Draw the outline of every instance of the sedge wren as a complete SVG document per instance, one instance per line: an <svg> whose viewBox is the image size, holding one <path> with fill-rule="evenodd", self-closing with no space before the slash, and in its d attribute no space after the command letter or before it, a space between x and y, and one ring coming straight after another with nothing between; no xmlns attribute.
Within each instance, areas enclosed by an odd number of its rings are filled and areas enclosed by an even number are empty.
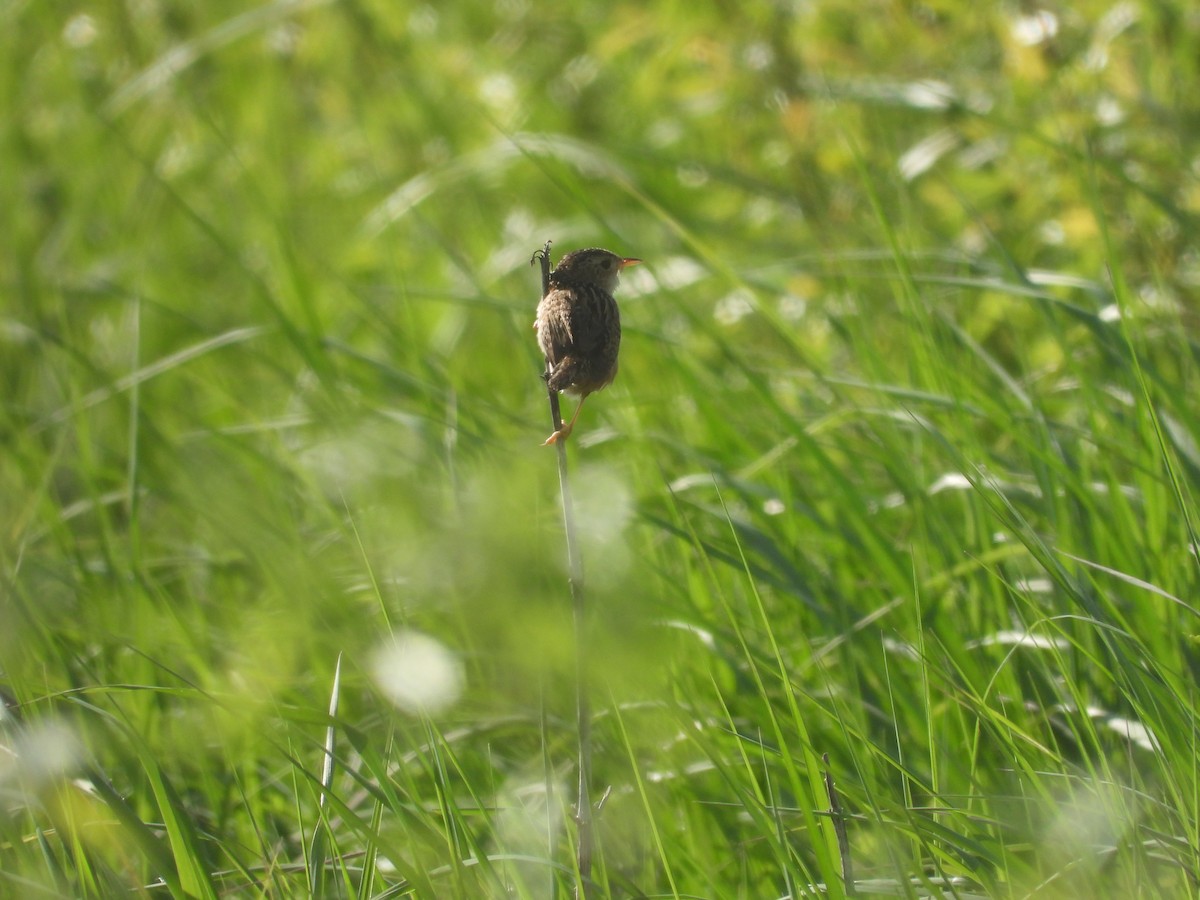
<svg viewBox="0 0 1200 900"><path fill-rule="evenodd" d="M619 311L613 296L621 270L642 261L635 258L624 258L599 247L573 251L564 256L550 275L549 289L538 305L535 323L538 341L547 363L546 381L551 390L579 396L579 402L570 421L554 432L543 444L548 445L569 438L587 396L611 384L617 373L621 333Z"/></svg>

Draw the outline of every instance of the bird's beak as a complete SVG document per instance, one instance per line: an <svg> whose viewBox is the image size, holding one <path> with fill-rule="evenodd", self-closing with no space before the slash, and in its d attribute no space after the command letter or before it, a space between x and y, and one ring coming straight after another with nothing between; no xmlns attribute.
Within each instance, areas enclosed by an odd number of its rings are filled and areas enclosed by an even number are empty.
<svg viewBox="0 0 1200 900"><path fill-rule="evenodd" d="M623 258L620 263L620 269L621 269L639 264L643 261L638 258Z"/></svg>

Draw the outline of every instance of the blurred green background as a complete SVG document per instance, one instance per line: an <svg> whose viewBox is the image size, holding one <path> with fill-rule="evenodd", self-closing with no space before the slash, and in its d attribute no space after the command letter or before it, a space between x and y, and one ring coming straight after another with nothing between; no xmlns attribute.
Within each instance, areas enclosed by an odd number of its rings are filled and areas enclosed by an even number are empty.
<svg viewBox="0 0 1200 900"><path fill-rule="evenodd" d="M11 699L0 757L0 894L12 896L551 896L573 888L573 642L555 459L532 319L540 288L531 253L596 245L646 260L618 289L625 331L619 380L589 403L570 446L588 590L599 839L596 896L803 897L821 892L923 896L1195 896L1200 878L1196 757L1198 382L1196 225L1200 207L1200 14L1187 2L1019 4L800 2L606 4L306 2L177 4L132 0L79 6L11 2L0 7L0 680ZM323 738L339 653L343 659L333 788L319 810ZM441 672L439 702L407 704L387 680L416 658L417 681ZM845 873L821 774L829 767L845 806L852 873Z"/></svg>

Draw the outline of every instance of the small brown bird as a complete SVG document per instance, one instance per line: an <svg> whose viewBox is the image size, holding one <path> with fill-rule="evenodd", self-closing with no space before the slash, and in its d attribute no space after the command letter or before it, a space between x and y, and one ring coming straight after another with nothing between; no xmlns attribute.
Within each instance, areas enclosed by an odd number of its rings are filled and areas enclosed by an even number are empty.
<svg viewBox="0 0 1200 900"><path fill-rule="evenodd" d="M575 250L563 257L550 276L549 290L539 303L535 323L539 345L547 361L546 381L552 390L578 395L580 399L572 418L544 442L546 446L569 437L587 396L607 386L616 377L621 334L619 311L613 296L621 270L642 261L635 258L624 258L601 248Z"/></svg>

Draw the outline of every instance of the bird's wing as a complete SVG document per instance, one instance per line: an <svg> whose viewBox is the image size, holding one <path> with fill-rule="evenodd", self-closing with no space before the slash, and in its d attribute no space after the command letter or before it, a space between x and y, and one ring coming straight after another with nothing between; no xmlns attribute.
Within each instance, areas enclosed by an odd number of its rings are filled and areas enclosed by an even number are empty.
<svg viewBox="0 0 1200 900"><path fill-rule="evenodd" d="M600 319L599 311L593 303L585 301L572 304L570 318L570 330L572 334L574 350L582 354L589 354L595 351L600 346L602 339L602 323Z"/></svg>
<svg viewBox="0 0 1200 900"><path fill-rule="evenodd" d="M574 288L573 295L564 313L572 352L583 354L590 354L598 350L604 341L608 329L605 314L606 298L609 305L613 302L599 288L591 285L581 285Z"/></svg>

